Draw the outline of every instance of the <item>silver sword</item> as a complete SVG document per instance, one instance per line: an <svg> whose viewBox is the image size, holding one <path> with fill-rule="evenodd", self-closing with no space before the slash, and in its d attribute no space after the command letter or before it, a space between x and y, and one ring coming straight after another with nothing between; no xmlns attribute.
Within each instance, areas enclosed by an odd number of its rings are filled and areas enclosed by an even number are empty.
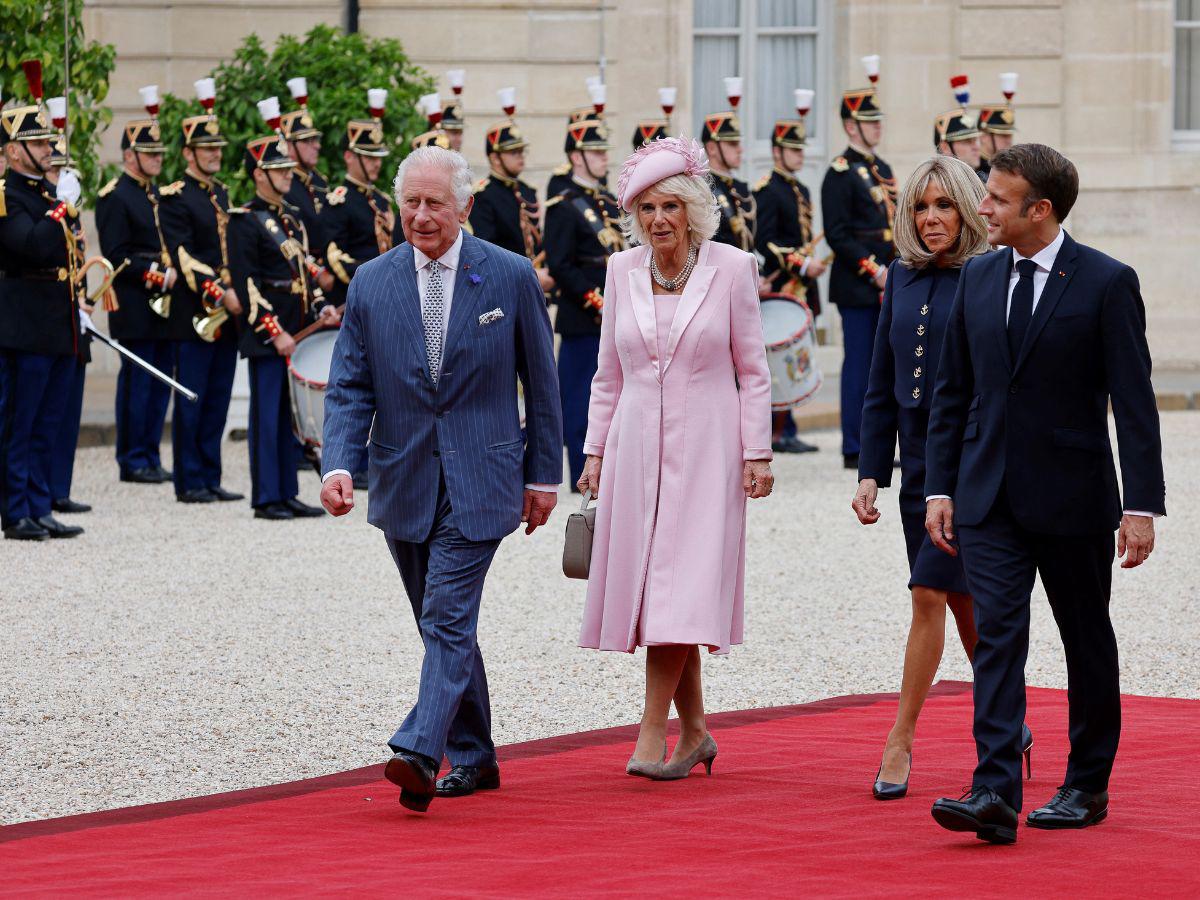
<svg viewBox="0 0 1200 900"><path fill-rule="evenodd" d="M104 334L90 320L85 323L88 331L106 345L190 401L197 402L198 395L171 377L125 347L117 340Z"/></svg>

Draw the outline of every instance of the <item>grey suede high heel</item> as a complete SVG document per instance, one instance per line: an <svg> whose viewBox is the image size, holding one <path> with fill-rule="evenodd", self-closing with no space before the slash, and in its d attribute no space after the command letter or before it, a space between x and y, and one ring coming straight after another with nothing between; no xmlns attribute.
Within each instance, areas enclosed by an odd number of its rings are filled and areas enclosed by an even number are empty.
<svg viewBox="0 0 1200 900"><path fill-rule="evenodd" d="M664 740L662 759L658 762L649 762L637 760L631 756L627 764L626 771L628 775L643 777L658 780L667 757L667 744Z"/></svg>
<svg viewBox="0 0 1200 900"><path fill-rule="evenodd" d="M698 764L703 763L706 769L706 773L711 776L712 765L718 752L718 747L712 736L708 734L698 747L684 759L678 762L663 765L658 775L650 776L656 780L676 780L688 777L692 769Z"/></svg>

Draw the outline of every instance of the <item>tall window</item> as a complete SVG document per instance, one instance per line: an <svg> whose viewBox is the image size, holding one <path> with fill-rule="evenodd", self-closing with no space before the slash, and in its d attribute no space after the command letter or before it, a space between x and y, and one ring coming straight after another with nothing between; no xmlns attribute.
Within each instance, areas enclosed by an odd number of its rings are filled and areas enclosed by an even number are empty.
<svg viewBox="0 0 1200 900"><path fill-rule="evenodd" d="M728 108L723 79L727 76L743 77L743 99L739 109L747 147L755 155L762 155L776 118L795 118L794 88L811 88L817 92L814 109L807 119L810 141L817 137L818 109L827 98L819 83L818 47L819 21L824 3L817 0L694 0L694 56L693 89L694 132L698 136L704 114Z"/></svg>
<svg viewBox="0 0 1200 900"><path fill-rule="evenodd" d="M1174 126L1177 131L1200 132L1200 0L1175 0L1175 41Z"/></svg>

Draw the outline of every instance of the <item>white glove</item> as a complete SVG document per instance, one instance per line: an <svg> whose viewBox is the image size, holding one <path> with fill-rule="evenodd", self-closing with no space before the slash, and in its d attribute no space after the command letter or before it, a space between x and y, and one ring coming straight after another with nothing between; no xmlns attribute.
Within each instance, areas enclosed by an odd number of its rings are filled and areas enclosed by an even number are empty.
<svg viewBox="0 0 1200 900"><path fill-rule="evenodd" d="M87 312L81 308L79 310L79 317L81 326L84 332L88 332L94 327L93 322L88 312Z"/></svg>
<svg viewBox="0 0 1200 900"><path fill-rule="evenodd" d="M77 207L82 194L82 190L78 175L73 169L64 168L61 173L56 188L56 198Z"/></svg>

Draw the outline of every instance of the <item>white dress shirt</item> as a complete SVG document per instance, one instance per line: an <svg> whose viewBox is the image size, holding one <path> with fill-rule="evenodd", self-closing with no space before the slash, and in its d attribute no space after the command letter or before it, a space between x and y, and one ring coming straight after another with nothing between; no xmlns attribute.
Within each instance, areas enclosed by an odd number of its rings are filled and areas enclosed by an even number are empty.
<svg viewBox="0 0 1200 900"><path fill-rule="evenodd" d="M1060 227L1054 239L1031 257L1025 257L1013 248L1013 264L1009 280L1006 313L1006 323L1011 311L1011 304L1014 291L1020 279L1020 275L1016 265L1020 260L1031 259L1037 267L1033 275L1033 304L1031 314L1035 312L1065 238L1065 231ZM1141 511L1123 510L1124 514L1157 518L1159 514ZM929 495L926 500L943 499L953 499L946 495Z"/></svg>
<svg viewBox="0 0 1200 900"><path fill-rule="evenodd" d="M441 276L444 288L442 332L444 342L450 318L459 258L463 241L463 232L460 230L454 242L449 249L437 259L442 267ZM413 254L420 301L423 309L429 279L431 258L414 245ZM526 484L526 489L557 493L557 485ZM343 469L334 469L322 476L322 484L334 474L343 474L349 476L351 473Z"/></svg>

